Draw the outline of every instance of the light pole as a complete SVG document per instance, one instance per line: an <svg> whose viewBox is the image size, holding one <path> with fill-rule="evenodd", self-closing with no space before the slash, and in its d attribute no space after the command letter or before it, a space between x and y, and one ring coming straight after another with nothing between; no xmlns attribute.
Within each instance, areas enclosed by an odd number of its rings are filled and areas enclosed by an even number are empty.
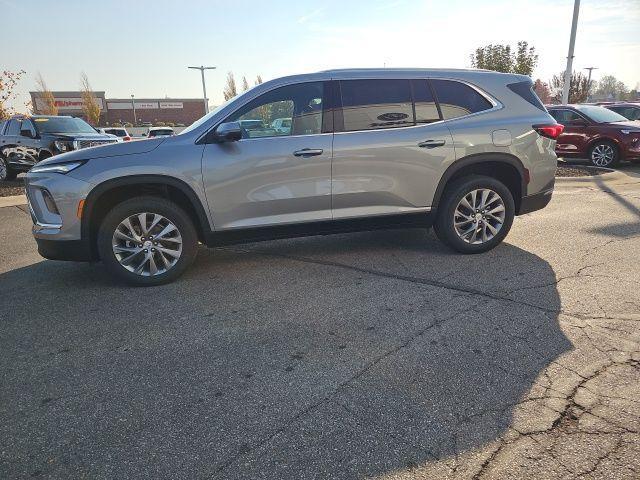
<svg viewBox="0 0 640 480"><path fill-rule="evenodd" d="M134 99L134 95L132 93L131 96L131 102L133 111L134 125L135 127L137 124L137 119L135 105Z"/></svg>
<svg viewBox="0 0 640 480"><path fill-rule="evenodd" d="M592 70L597 69L599 68L597 67L587 67L583 69L590 71L589 72L588 76L587 89L587 94L588 92L587 100L589 101L591 98L590 87L591 89L591 82Z"/></svg>
<svg viewBox="0 0 640 480"><path fill-rule="evenodd" d="M204 72L205 70L209 70L216 69L216 67L192 66L187 67L190 69L195 69L200 70L201 74L203 90L203 94L205 113L206 115L208 112L208 101L206 91L205 79Z"/></svg>
<svg viewBox="0 0 640 480"><path fill-rule="evenodd" d="M578 17L580 5L580 0L574 0L574 6L572 24L570 38L569 49L565 74L564 77L564 82L562 96L562 103L565 104L569 103L569 96L570 84L572 73L572 66L574 55L575 40L577 27Z"/></svg>

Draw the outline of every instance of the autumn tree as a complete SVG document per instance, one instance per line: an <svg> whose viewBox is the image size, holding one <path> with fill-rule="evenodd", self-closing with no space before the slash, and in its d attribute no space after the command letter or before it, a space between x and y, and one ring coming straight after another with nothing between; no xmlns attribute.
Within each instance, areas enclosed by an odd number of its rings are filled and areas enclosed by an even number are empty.
<svg viewBox="0 0 640 480"><path fill-rule="evenodd" d="M0 120L3 120L7 118L13 113L13 109L8 107L8 102L18 97L14 90L21 78L26 72L22 70L16 72L5 70L0 75Z"/></svg>
<svg viewBox="0 0 640 480"><path fill-rule="evenodd" d="M538 79L534 83L534 90L536 94L540 99L543 104L550 104L553 100L551 91L548 84Z"/></svg>
<svg viewBox="0 0 640 480"><path fill-rule="evenodd" d="M225 100L229 100L237 95L237 90L234 76L232 72L228 72L226 84L223 91L223 95Z"/></svg>
<svg viewBox="0 0 640 480"><path fill-rule="evenodd" d="M247 91L249 89L249 85L247 80L245 75L244 77L243 75L242 83L242 87L243 91Z"/></svg>
<svg viewBox="0 0 640 480"><path fill-rule="evenodd" d="M571 75L569 90L569 103L581 103L587 101L589 94L589 86L588 77L580 72L573 71ZM554 75L550 82L550 86L553 98L553 100L559 103L562 101L562 93L564 85L564 72Z"/></svg>
<svg viewBox="0 0 640 480"><path fill-rule="evenodd" d="M255 85L258 85L263 83L263 81L261 75L257 75L255 82Z"/></svg>
<svg viewBox="0 0 640 480"><path fill-rule="evenodd" d="M472 68L491 70L506 73L516 73L531 76L538 62L538 57L533 46L529 46L528 42L524 41L519 41L514 52L510 45L506 44L492 44L477 48L471 56L470 55Z"/></svg>
<svg viewBox="0 0 640 480"><path fill-rule="evenodd" d="M81 87L82 109L88 121L91 125L95 126L99 123L101 110L93 89L92 89L87 75L83 72L81 75Z"/></svg>
<svg viewBox="0 0 640 480"><path fill-rule="evenodd" d="M40 114L49 115L58 115L58 108L55 103L55 99L52 92L49 89L41 73L38 73L36 77L36 82L37 88L40 94L39 96L42 102L42 109L37 105L33 106Z"/></svg>

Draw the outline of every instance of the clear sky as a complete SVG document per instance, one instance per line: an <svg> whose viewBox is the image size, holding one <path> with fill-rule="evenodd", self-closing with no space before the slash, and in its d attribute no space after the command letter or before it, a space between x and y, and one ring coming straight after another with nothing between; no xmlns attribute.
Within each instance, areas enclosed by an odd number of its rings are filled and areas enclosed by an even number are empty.
<svg viewBox="0 0 640 480"><path fill-rule="evenodd" d="M200 72L185 68L189 65L211 65L219 68L206 74L210 104L220 104L226 73L233 70L238 82L245 74L251 83L259 73L265 80L282 75L345 67L470 67L469 54L479 45L526 40L537 48L540 57L535 76L545 80L564 69L574 0L266 0L101 0L0 0L0 69L28 71L20 87L19 108L28 98L27 92L35 88L35 75L40 72L52 90L78 90L81 71L86 72L95 90L105 90L108 97L201 97ZM574 63L575 70L595 65L594 78L611 73L632 88L640 81L640 0L582 0Z"/></svg>

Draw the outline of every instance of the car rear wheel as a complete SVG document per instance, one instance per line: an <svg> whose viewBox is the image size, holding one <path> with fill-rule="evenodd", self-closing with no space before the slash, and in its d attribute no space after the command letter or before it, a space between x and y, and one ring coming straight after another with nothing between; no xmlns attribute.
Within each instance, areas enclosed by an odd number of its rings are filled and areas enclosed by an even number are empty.
<svg viewBox="0 0 640 480"><path fill-rule="evenodd" d="M515 209L513 197L509 189L501 182L490 177L475 175L456 180L447 188L438 208L434 229L441 241L456 251L463 253L480 253L490 250L500 243L507 235L511 227L515 213Z"/></svg>
<svg viewBox="0 0 640 480"><path fill-rule="evenodd" d="M17 172L12 170L8 165L5 159L1 157L0 158L0 181L10 180L14 180L17 176Z"/></svg>
<svg viewBox="0 0 640 480"><path fill-rule="evenodd" d="M594 166L601 167L611 167L617 165L619 162L619 154L617 146L613 143L608 141L599 141L590 148L589 155L590 160Z"/></svg>
<svg viewBox="0 0 640 480"><path fill-rule="evenodd" d="M152 286L168 283L179 277L193 261L197 253L198 238L195 228L188 214L175 204L165 199L154 197L139 197L122 202L114 207L106 216L101 225L98 234L98 248L100 256L105 266L110 273L132 285L143 286Z"/></svg>

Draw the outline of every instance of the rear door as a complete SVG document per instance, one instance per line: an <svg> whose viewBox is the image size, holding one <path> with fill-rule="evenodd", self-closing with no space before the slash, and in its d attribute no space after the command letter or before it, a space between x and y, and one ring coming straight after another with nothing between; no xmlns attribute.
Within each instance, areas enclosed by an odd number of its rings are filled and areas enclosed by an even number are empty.
<svg viewBox="0 0 640 480"><path fill-rule="evenodd" d="M3 137L4 143L1 144L2 152L3 157L10 163L16 162L18 160L17 155L17 146L16 141L19 134L20 122L18 119L10 119L5 129L5 134Z"/></svg>
<svg viewBox="0 0 640 480"><path fill-rule="evenodd" d="M398 79L371 79L343 80L338 82L341 107L336 110L332 178L332 206L333 218L342 218L383 215L428 211L434 196L443 163L455 160L455 155L452 137L446 125L442 123L440 113L427 80Z"/></svg>
<svg viewBox="0 0 640 480"><path fill-rule="evenodd" d="M590 139L589 126L589 121L578 113L569 109L553 109L549 113L561 124L565 127L563 132L558 139L556 145L556 152L559 154L577 155L586 153L586 147Z"/></svg>

